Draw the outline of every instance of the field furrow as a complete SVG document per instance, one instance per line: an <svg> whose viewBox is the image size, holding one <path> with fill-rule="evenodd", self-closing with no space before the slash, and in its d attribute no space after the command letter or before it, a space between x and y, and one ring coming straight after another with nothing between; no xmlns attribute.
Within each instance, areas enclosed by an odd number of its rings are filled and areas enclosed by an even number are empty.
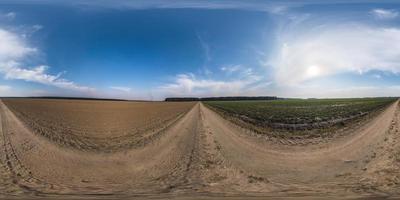
<svg viewBox="0 0 400 200"><path fill-rule="evenodd" d="M85 151L93 151L112 152L134 148L139 148L155 139L159 136L169 127L181 118L195 103L148 103L140 102L78 101L72 104L68 101L62 100L37 100L15 99L5 99L4 103L12 110L14 114L26 124L28 128L37 134L45 137L53 142L65 147L73 148Z"/></svg>

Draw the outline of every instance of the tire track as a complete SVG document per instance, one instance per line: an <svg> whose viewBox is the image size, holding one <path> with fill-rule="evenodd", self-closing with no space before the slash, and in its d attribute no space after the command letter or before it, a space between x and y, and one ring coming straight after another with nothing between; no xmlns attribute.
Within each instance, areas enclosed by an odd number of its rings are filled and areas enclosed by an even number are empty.
<svg viewBox="0 0 400 200"><path fill-rule="evenodd" d="M219 115L199 103L167 129L158 137L140 148L111 153L87 152L61 147L42 137L36 135L27 129L0 100L1 135L0 140L2 154L0 170L0 192L4 194L31 197L38 195L63 198L68 196L77 197L101 197L101 195L114 195L113 197L135 197L152 198L155 193L168 198L183 196L193 197L204 194L212 194L224 196L249 195L261 196L316 195L336 194L349 195L380 192L393 193L400 190L394 186L385 185L400 183L397 179L382 182L379 178L383 173L377 169L385 169L386 177L394 176L399 178L395 170L400 169L400 156L394 157L388 162L390 156L400 155L400 147L397 143L400 139L400 110L397 104L394 104L369 124L347 138L319 146L294 147L270 145L236 127Z"/></svg>
<svg viewBox="0 0 400 200"><path fill-rule="evenodd" d="M268 142L259 142L260 138L254 137L233 126L229 121L225 120L220 116L202 105L201 108L205 114L205 123L212 131L216 140L221 146L221 152L224 158L230 162L234 167L253 174L258 177L268 180L273 184L280 185L287 194L293 193L304 192L312 194L343 193L347 193L348 188L357 186L359 178L363 172L365 165L363 161L365 157L370 155L373 150L377 148L378 143L384 140L386 131L389 130L392 121L398 108L398 101L371 122L359 130L359 132L339 141L334 141L324 146L312 146L298 147L278 146L274 144L270 146ZM249 191L246 187L242 191ZM288 192L285 188L290 188Z"/></svg>
<svg viewBox="0 0 400 200"><path fill-rule="evenodd" d="M14 190L15 193L19 194L23 193L28 195L37 194L37 191L29 186L27 186L31 183L42 183L42 181L35 178L31 175L31 173L27 167L25 167L17 156L15 152L14 148L10 140L8 132L8 123L4 113L3 105L0 104L0 110L1 128L3 153L4 157L2 157L2 164L5 170L3 173L4 175L3 180L9 183L3 184L8 186L10 188L6 188L6 190ZM6 194L11 194L9 193L3 193Z"/></svg>
<svg viewBox="0 0 400 200"><path fill-rule="evenodd" d="M362 169L364 172L360 178L359 176L359 182L358 187L352 189L358 192L376 192L400 195L400 125L400 104L396 112L395 117L391 120L391 124L389 130L385 134L384 140L379 143L378 147L371 152L371 154L364 159L366 166Z"/></svg>
<svg viewBox="0 0 400 200"><path fill-rule="evenodd" d="M193 161L196 155L193 146L198 142L195 138L198 115L198 106L194 108L173 125L158 139L146 144L143 148L130 150L123 152L103 154L99 153L85 153L63 148L35 135L24 127L0 101L1 107L2 125L6 130L2 131L5 143L4 148L6 159L5 163L8 163L13 183L23 189L25 193L31 193L45 195L55 194L64 195L115 194L143 194L164 192L171 185L187 185L188 176Z"/></svg>

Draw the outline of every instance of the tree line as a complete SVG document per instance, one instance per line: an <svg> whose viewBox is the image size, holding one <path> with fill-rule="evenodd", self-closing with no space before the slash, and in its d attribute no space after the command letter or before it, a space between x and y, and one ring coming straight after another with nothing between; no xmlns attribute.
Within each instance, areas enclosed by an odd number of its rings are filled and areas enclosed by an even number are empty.
<svg viewBox="0 0 400 200"><path fill-rule="evenodd" d="M201 98L195 97L169 97L164 100L166 101L209 101L232 101L251 100L275 100L282 99L275 96L228 96L226 97L205 97Z"/></svg>

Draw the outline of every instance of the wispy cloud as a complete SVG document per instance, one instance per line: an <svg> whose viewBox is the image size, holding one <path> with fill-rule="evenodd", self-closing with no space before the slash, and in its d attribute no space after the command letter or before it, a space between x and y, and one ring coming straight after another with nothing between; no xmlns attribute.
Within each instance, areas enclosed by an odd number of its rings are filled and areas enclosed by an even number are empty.
<svg viewBox="0 0 400 200"><path fill-rule="evenodd" d="M372 77L376 79L381 79L383 77L379 74L373 74Z"/></svg>
<svg viewBox="0 0 400 200"><path fill-rule="evenodd" d="M220 70L225 73L228 77L235 79L251 79L255 81L258 81L262 79L262 76L255 73L253 69L253 68L242 66L244 65L226 65L222 67L220 67Z"/></svg>
<svg viewBox="0 0 400 200"><path fill-rule="evenodd" d="M14 19L16 17L16 13L12 12L8 12L10 13L6 13L5 16L9 19Z"/></svg>
<svg viewBox="0 0 400 200"><path fill-rule="evenodd" d="M225 67L222 69L227 70L231 70L229 73L230 78L226 80L215 78L205 78L199 77L192 73L180 74L176 75L172 83L168 83L163 85L158 88L158 91L166 96L215 96L238 95L244 95L255 92L255 90L261 90L257 91L259 94L264 87L270 84L262 80L262 77L254 73L252 69L241 66L236 69Z"/></svg>
<svg viewBox="0 0 400 200"><path fill-rule="evenodd" d="M224 66L219 69L224 72L231 73L238 71L243 67L239 65L232 65L228 66Z"/></svg>
<svg viewBox="0 0 400 200"><path fill-rule="evenodd" d="M109 88L111 89L120 91L125 92L131 92L131 88L127 87L119 86L110 86Z"/></svg>
<svg viewBox="0 0 400 200"><path fill-rule="evenodd" d="M203 49L206 61L207 62L211 60L210 48L209 44L203 39L203 37L198 33L196 34L200 44L201 48Z"/></svg>
<svg viewBox="0 0 400 200"><path fill-rule="evenodd" d="M369 12L374 16L379 19L393 19L399 16L399 12L395 10L391 9L392 10L386 9L374 9Z"/></svg>
<svg viewBox="0 0 400 200"><path fill-rule="evenodd" d="M6 13L0 12L0 19L12 20L16 17L16 13L14 12L8 12Z"/></svg>
<svg viewBox="0 0 400 200"><path fill-rule="evenodd" d="M362 25L352 25L339 26L331 25L318 26L299 35L293 32L283 37L277 50L276 58L273 62L275 69L275 75L277 83L284 84L295 85L305 81L336 74L349 72L362 74L362 73L373 70L395 73L400 73L400 29L396 28L387 28L373 27Z"/></svg>
<svg viewBox="0 0 400 200"><path fill-rule="evenodd" d="M100 0L94 1L90 0L70 1L61 1L39 0L29 1L29 3L53 4L57 4L77 6L80 8L85 7L109 8L116 9L184 9L188 8L193 9L211 9L215 10L220 9L247 10L268 12L274 14L280 14L287 11L291 7L295 7L304 5L308 1L264 1L250 0L246 1L238 0L228 0L230 1L222 0L167 0L137 0L133 1L121 0L115 0L111 2L107 0ZM12 2L18 2L18 1L26 3L28 1L22 0L15 0Z"/></svg>
<svg viewBox="0 0 400 200"><path fill-rule="evenodd" d="M225 81L209 79L204 79L198 78L192 74L178 74L173 82L159 87L160 91L168 96L201 96L224 95L236 95L240 94L245 87L249 84L249 80L241 80Z"/></svg>
<svg viewBox="0 0 400 200"><path fill-rule="evenodd" d="M94 89L89 87L79 85L73 82L66 79L61 78L62 72L56 75L48 74L47 71L49 67L44 65L37 66L33 67L24 67L22 62L32 56L39 51L35 48L29 47L24 40L20 38L17 34L7 31L3 29L0 29L0 73L3 74L6 79L13 79L39 83L65 89L79 91L83 92L94 91Z"/></svg>
<svg viewBox="0 0 400 200"><path fill-rule="evenodd" d="M205 41L204 36L201 34L197 32L196 35L199 42L200 46L203 51L204 55L204 60L203 65L201 71L201 73L207 76L209 76L213 74L213 72L209 69L208 65L209 63L212 59L211 53L211 49L209 43Z"/></svg>
<svg viewBox="0 0 400 200"><path fill-rule="evenodd" d="M310 85L297 85L289 87L285 86L275 88L269 92L271 94L283 97L309 98L343 98L366 97L371 97L394 96L399 96L400 92L400 85L384 86L354 86L342 87L332 86Z"/></svg>
<svg viewBox="0 0 400 200"><path fill-rule="evenodd" d="M35 24L37 25L33 25L32 27L32 31L35 32L40 30L44 27L41 25Z"/></svg>

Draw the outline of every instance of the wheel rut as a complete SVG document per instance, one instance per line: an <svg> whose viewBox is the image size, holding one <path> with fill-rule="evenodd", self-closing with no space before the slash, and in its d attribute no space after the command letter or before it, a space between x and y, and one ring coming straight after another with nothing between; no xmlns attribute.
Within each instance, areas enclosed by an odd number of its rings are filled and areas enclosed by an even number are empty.
<svg viewBox="0 0 400 200"><path fill-rule="evenodd" d="M389 146L386 142L391 129L393 129L393 123L398 121L398 103L397 101L370 123L361 128L358 132L346 138L323 145L315 146L290 146L286 145L278 146L267 141L261 142L262 138L243 133L243 131L212 111L203 106L203 110L205 114L205 124L215 133L214 136L221 146L221 152L224 158L230 162L233 166L250 174L256 180L268 180L272 188L260 188L262 192L271 189L273 193L277 193L296 194L301 193L318 195L335 194L374 194L372 195L390 194L389 190L381 191L357 192L355 188L359 185L359 181L363 176L366 165L365 159L374 160L377 158L375 150L384 146ZM279 190L274 190L274 186L278 186Z"/></svg>
<svg viewBox="0 0 400 200"><path fill-rule="evenodd" d="M276 144L264 142L231 124L221 116L199 103L168 128L155 140L145 144L142 148L110 153L80 151L76 149L64 148L32 133L4 104L0 101L1 133L0 143L2 147L0 173L0 195L53 196L61 195L66 196L106 195L150 197L156 193L168 197L191 196L209 194L235 196L247 195L258 196L333 195L339 193L345 195L383 195L396 194L400 180L396 172L400 167L400 148L397 144L400 137L400 112L397 102L351 137L320 146L297 146L283 145L279 149ZM396 177L388 181L386 177ZM383 173L386 179L379 178Z"/></svg>

